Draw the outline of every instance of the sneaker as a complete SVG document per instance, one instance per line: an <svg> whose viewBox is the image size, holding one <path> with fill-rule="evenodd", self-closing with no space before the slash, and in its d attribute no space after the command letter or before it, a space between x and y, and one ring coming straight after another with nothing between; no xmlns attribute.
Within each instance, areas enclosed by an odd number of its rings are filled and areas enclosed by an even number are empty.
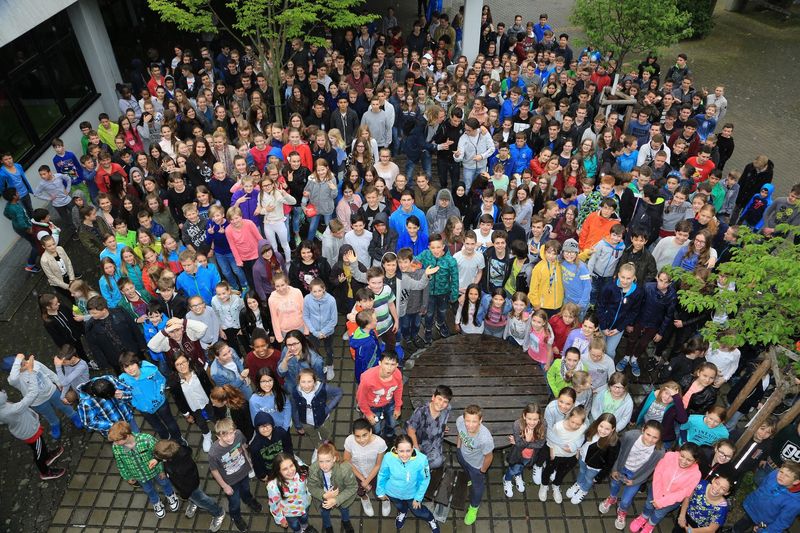
<svg viewBox="0 0 800 533"><path fill-rule="evenodd" d="M221 516L217 517L213 517L209 526L208 531L211 533L216 533L221 527L225 517L225 513L224 510Z"/></svg>
<svg viewBox="0 0 800 533"><path fill-rule="evenodd" d="M212 436L210 432L203 434L202 441L202 448L205 453L208 453L212 444Z"/></svg>
<svg viewBox="0 0 800 533"><path fill-rule="evenodd" d="M617 363L615 368L617 372L624 372L630 360L628 356L625 356Z"/></svg>
<svg viewBox="0 0 800 533"><path fill-rule="evenodd" d="M332 526L328 527L324 527L323 529L323 533L334 533L334 530Z"/></svg>
<svg viewBox="0 0 800 533"><path fill-rule="evenodd" d="M387 499L382 501L381 506L381 515L384 517L388 517L391 512L391 503L389 499Z"/></svg>
<svg viewBox="0 0 800 533"><path fill-rule="evenodd" d="M167 496L167 501L169 512L173 512L177 511L180 507L180 501L176 494L171 495Z"/></svg>
<svg viewBox="0 0 800 533"><path fill-rule="evenodd" d="M84 426L77 412L72 415L71 415L70 419L75 428L80 430L84 428Z"/></svg>
<svg viewBox="0 0 800 533"><path fill-rule="evenodd" d="M27 265L24 269L26 272L31 273L37 273L41 272L41 269L35 265Z"/></svg>
<svg viewBox="0 0 800 533"><path fill-rule="evenodd" d="M503 479L503 487L505 496L509 498L513 497L513 488L512 481L510 480Z"/></svg>
<svg viewBox="0 0 800 533"><path fill-rule="evenodd" d="M415 361L413 359L409 359L404 362L402 366L402 370L409 370L413 369L415 365Z"/></svg>
<svg viewBox="0 0 800 533"><path fill-rule="evenodd" d="M615 528L620 531L625 529L627 512L623 511L619 511L618 509L616 518L614 524Z"/></svg>
<svg viewBox="0 0 800 533"><path fill-rule="evenodd" d="M100 370L100 368L98 364L93 360L90 360L88 364L89 368L92 370Z"/></svg>
<svg viewBox="0 0 800 533"><path fill-rule="evenodd" d="M469 506L464 518L465 525L472 525L476 520L478 512L478 507Z"/></svg>
<svg viewBox="0 0 800 533"><path fill-rule="evenodd" d="M635 518L631 523L629 527L632 533L638 533L643 527L647 523L648 519L641 514Z"/></svg>
<svg viewBox="0 0 800 533"><path fill-rule="evenodd" d="M553 497L554 502L558 504L561 504L563 500L560 488L561 487L557 485L553 485L552 487Z"/></svg>
<svg viewBox="0 0 800 533"><path fill-rule="evenodd" d="M579 490L579 486L578 483L574 483L569 489L568 488L565 494L567 498L572 498L577 491Z"/></svg>
<svg viewBox="0 0 800 533"><path fill-rule="evenodd" d="M610 496L600 503L598 508L601 514L609 513L608 512L612 506L616 504L618 500L616 497Z"/></svg>
<svg viewBox="0 0 800 533"><path fill-rule="evenodd" d="M245 533L248 531L248 527L246 522L244 521L243 517L239 516L240 517L232 518L233 523L240 532Z"/></svg>
<svg viewBox="0 0 800 533"><path fill-rule="evenodd" d="M655 526L651 524L650 524L648 520L642 528L641 527L640 533L650 533L654 530Z"/></svg>
<svg viewBox="0 0 800 533"><path fill-rule="evenodd" d="M587 495L587 492L580 489L578 489L571 498L570 502L574 505L577 505L581 503L586 495Z"/></svg>
<svg viewBox="0 0 800 533"><path fill-rule="evenodd" d="M440 533L440 529L435 519L432 520L428 522L428 523L431 528L431 533Z"/></svg>
<svg viewBox="0 0 800 533"><path fill-rule="evenodd" d="M305 528L304 533L318 533L318 532L315 527L311 525L307 525L306 530Z"/></svg>
<svg viewBox="0 0 800 533"><path fill-rule="evenodd" d="M517 491L521 494L525 493L525 484L522 475L517 475L519 476L514 476L514 483L515 481Z"/></svg>
<svg viewBox="0 0 800 533"><path fill-rule="evenodd" d="M248 502L245 502L248 507L255 513L258 514L262 513L263 509L263 506L257 499L253 498L254 499Z"/></svg>
<svg viewBox="0 0 800 533"><path fill-rule="evenodd" d="M64 447L63 446L59 446L59 448L52 453L50 455L47 459L46 461L46 465L49 466L53 463L62 455L64 451Z"/></svg>
<svg viewBox="0 0 800 533"><path fill-rule="evenodd" d="M342 523L342 530L341 528L342 533L354 533L354 529L350 520L343 520Z"/></svg>
<svg viewBox="0 0 800 533"><path fill-rule="evenodd" d="M346 342L349 341L350 336L348 332L346 330L342 335L342 340Z"/></svg>
<svg viewBox="0 0 800 533"><path fill-rule="evenodd" d="M541 485L539 489L538 494L539 500L544 503L547 499L547 497L549 485Z"/></svg>
<svg viewBox="0 0 800 533"><path fill-rule="evenodd" d="M533 483L537 485L541 485L542 481L542 473L543 469L541 466L535 465L534 465L532 469L532 479Z"/></svg>
<svg viewBox="0 0 800 533"><path fill-rule="evenodd" d="M432 331L430 330L426 330L425 333L424 338L424 342L426 346L430 346L432 344L433 340L432 335Z"/></svg>
<svg viewBox="0 0 800 533"><path fill-rule="evenodd" d="M638 377L641 376L641 370L638 364L637 358L635 357L631 357L630 361L631 367L631 372L634 377Z"/></svg>
<svg viewBox="0 0 800 533"><path fill-rule="evenodd" d="M333 365L331 365L326 367L326 378L327 382L329 382L333 380L335 376L335 373Z"/></svg>
<svg viewBox="0 0 800 533"><path fill-rule="evenodd" d="M398 513L395 520L396 529L399 530L404 526L406 519L406 513Z"/></svg>
<svg viewBox="0 0 800 533"><path fill-rule="evenodd" d="M188 501L187 506L185 511L185 515L187 518L191 518L195 515L198 508L198 506L194 503L192 501Z"/></svg>
<svg viewBox="0 0 800 533"><path fill-rule="evenodd" d="M360 498L363 511L366 516L370 517L374 516L374 510L373 506L369 497L365 496L366 497Z"/></svg>
<svg viewBox="0 0 800 533"><path fill-rule="evenodd" d="M61 477L66 473L66 469L62 468L53 468L48 470L47 474L40 474L40 479L44 481L57 479Z"/></svg>
<svg viewBox="0 0 800 533"><path fill-rule="evenodd" d="M449 331L449 330L445 324L436 324L435 327L441 338L447 338L452 335Z"/></svg>
<svg viewBox="0 0 800 533"><path fill-rule="evenodd" d="M162 502L160 501L153 505L153 509L157 518L160 519L164 518L166 515L166 511L164 506Z"/></svg>
<svg viewBox="0 0 800 533"><path fill-rule="evenodd" d="M418 350L422 350L426 348L429 344L428 343L427 344L425 339L418 335L416 335L412 341L417 351Z"/></svg>

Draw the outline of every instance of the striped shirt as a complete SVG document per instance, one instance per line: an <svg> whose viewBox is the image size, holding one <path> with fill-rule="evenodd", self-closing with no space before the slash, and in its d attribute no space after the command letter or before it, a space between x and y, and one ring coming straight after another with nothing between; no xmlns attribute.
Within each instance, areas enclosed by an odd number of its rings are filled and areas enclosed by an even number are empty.
<svg viewBox="0 0 800 533"><path fill-rule="evenodd" d="M388 285L384 284L383 288L379 294L375 295L373 307L375 311L377 320L377 335L379 336L392 328L394 324L392 315L389 310L389 305L395 301L395 296L393 291Z"/></svg>

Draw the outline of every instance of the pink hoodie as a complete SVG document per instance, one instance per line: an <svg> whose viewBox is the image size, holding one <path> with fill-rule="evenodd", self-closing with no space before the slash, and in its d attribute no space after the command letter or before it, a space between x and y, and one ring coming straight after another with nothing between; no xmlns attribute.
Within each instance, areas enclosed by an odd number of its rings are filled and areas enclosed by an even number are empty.
<svg viewBox="0 0 800 533"><path fill-rule="evenodd" d="M666 453L656 466L653 476L652 486L653 500L659 508L679 503L691 495L702 477L697 463L687 468L680 468L679 463L680 453L675 451Z"/></svg>

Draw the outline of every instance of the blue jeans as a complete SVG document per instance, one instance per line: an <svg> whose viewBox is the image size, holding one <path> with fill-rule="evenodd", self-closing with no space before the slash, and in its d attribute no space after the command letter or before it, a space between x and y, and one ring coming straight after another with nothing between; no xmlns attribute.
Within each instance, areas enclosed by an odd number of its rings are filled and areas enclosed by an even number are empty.
<svg viewBox="0 0 800 533"><path fill-rule="evenodd" d="M606 353L610 355L613 360L616 356L617 347L621 341L624 331L623 330L612 336L605 336L606 344Z"/></svg>
<svg viewBox="0 0 800 533"><path fill-rule="evenodd" d="M215 517L223 516L224 511L218 503L198 487L193 491L189 497L189 500L200 508L205 510Z"/></svg>
<svg viewBox="0 0 800 533"><path fill-rule="evenodd" d="M653 491L651 486L648 491L647 498L641 515L648 519L649 523L652 525L656 525L668 514L679 507L682 502L677 502L671 505L658 509L655 508L652 502L653 498Z"/></svg>
<svg viewBox="0 0 800 533"><path fill-rule="evenodd" d="M61 400L60 392L56 389L49 399L42 404L32 407L34 411L44 417L48 422L51 428L60 426L60 420L55 410L61 411L66 416L72 418L75 414L75 412L71 406L64 404Z"/></svg>
<svg viewBox="0 0 800 533"><path fill-rule="evenodd" d="M596 276L592 273L592 285L590 295L590 303L597 305L599 296L602 289L613 277L606 277ZM607 351L605 353L613 353Z"/></svg>
<svg viewBox="0 0 800 533"><path fill-rule="evenodd" d="M308 525L308 514L304 514L298 517L296 516L287 516L285 517L289 527L293 532L298 532Z"/></svg>
<svg viewBox="0 0 800 533"><path fill-rule="evenodd" d="M162 491L166 496L170 496L174 494L174 491L170 481L166 476L162 480L160 476L159 476L147 481L139 481L140 486L147 496L150 504L153 505L160 501L156 487L156 484L160 486Z"/></svg>
<svg viewBox="0 0 800 533"><path fill-rule="evenodd" d="M326 226L332 218L333 214L319 214L309 219L309 227L307 239L314 240L317 229L319 227L319 223L320 219L324 220Z"/></svg>
<svg viewBox="0 0 800 533"><path fill-rule="evenodd" d="M181 432L169 408L167 400L157 409L155 413L149 413L141 412L145 419L159 435L161 439L170 439L178 441L182 440Z"/></svg>
<svg viewBox="0 0 800 533"><path fill-rule="evenodd" d="M426 331L431 331L433 326L434 318L439 326L446 326L446 313L448 308L449 296L448 294L442 294L440 295L429 295L429 303L425 318L425 327Z"/></svg>
<svg viewBox="0 0 800 533"><path fill-rule="evenodd" d="M589 492L594 483L594 478L599 474L600 470L589 467L583 461L578 459L579 473L576 481L582 491Z"/></svg>
<svg viewBox="0 0 800 533"><path fill-rule="evenodd" d="M610 480L610 496L617 498L619 496L618 505L618 509L624 511L628 510L641 485L642 484L625 485L622 481L618 481L612 478ZM629 479L633 477L633 472L627 469L623 468L619 473L620 476ZM619 495L620 491L622 491L621 497Z"/></svg>
<svg viewBox="0 0 800 533"><path fill-rule="evenodd" d="M303 209L300 205L292 208L291 219L292 217L291 230L291 237L293 238L299 234L300 227L300 223L303 216Z"/></svg>
<svg viewBox="0 0 800 533"><path fill-rule="evenodd" d="M485 478L486 474L482 473L480 469L476 468L468 463L463 456L461 449L458 449L457 454L457 458L459 463L469 477L471 484L469 488L470 507L479 507L485 488Z"/></svg>
<svg viewBox="0 0 800 533"><path fill-rule="evenodd" d="M232 253L223 254L221 253L215 253L213 257L214 257L223 277L229 282L234 289L239 290L247 286L246 276L242 268L238 266Z"/></svg>
<svg viewBox="0 0 800 533"><path fill-rule="evenodd" d="M371 407L371 410L378 420L373 427L373 432L376 434L381 436L388 442L394 439L395 435L395 428L397 423L394 417L395 402L393 400L383 407Z"/></svg>
<svg viewBox="0 0 800 533"><path fill-rule="evenodd" d="M328 528L332 527L331 517L331 513L332 509L327 509L320 507L320 512L322 519L323 528ZM350 522L349 508L340 506L335 507L340 511L342 522Z"/></svg>
<svg viewBox="0 0 800 533"><path fill-rule="evenodd" d="M401 338L410 341L418 334L421 322L421 318L418 312L413 314L409 314L399 317L401 336Z"/></svg>
<svg viewBox="0 0 800 533"><path fill-rule="evenodd" d="M420 161L422 170L430 180L432 175L432 158L429 152L425 151L422 151ZM409 159L408 158L405 167L406 176L411 180L414 179L414 169L417 164Z"/></svg>
<svg viewBox="0 0 800 533"><path fill-rule="evenodd" d="M243 501L251 507L256 501L250 490L249 483L249 477L245 476L245 479L230 485L233 490L233 494L227 497L229 505L229 513L233 519L240 518L241 516L241 501Z"/></svg>
<svg viewBox="0 0 800 533"><path fill-rule="evenodd" d="M419 508L415 509L412 504L413 500L407 500L399 499L389 496L390 501L395 505L399 513L406 514L410 512L418 518L430 523L434 518L430 510L424 505L420 505Z"/></svg>
<svg viewBox="0 0 800 533"><path fill-rule="evenodd" d="M465 185L466 191L470 191L470 187L476 176L485 170L483 169L473 168L469 168L463 167L463 178Z"/></svg>
<svg viewBox="0 0 800 533"><path fill-rule="evenodd" d="M509 465L503 478L506 481L512 481L514 477L522 475L523 472L526 467L533 463L535 455L528 459L523 459L524 462Z"/></svg>
<svg viewBox="0 0 800 533"><path fill-rule="evenodd" d="M35 266L38 256L38 248L34 239L31 234L22 231L14 230L18 235L18 236L29 244L31 248L27 260L27 266Z"/></svg>

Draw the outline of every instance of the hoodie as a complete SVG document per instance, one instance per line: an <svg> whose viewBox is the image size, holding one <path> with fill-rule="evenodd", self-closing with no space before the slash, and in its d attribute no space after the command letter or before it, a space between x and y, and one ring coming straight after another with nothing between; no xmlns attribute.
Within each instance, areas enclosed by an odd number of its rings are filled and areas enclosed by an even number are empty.
<svg viewBox="0 0 800 533"><path fill-rule="evenodd" d="M759 487L748 495L743 502L744 509L749 518L755 523L764 523L768 527L758 530L762 533L779 533L790 528L800 512L800 492L796 487L788 488L781 485L777 482L777 469L766 476Z"/></svg>
<svg viewBox="0 0 800 533"><path fill-rule="evenodd" d="M35 407L46 403L61 384L56 374L47 367L38 361L34 361L34 367L32 371L21 371L21 359L15 359L8 377L8 383L20 390L26 396L31 392L35 392L34 397L30 405Z"/></svg>
<svg viewBox="0 0 800 533"><path fill-rule="evenodd" d="M581 261L574 263L565 262L562 258L561 263L561 272L564 294L564 302L569 302L574 303L580 307L582 316L588 307L590 299L591 289L591 274L586 264Z"/></svg>
<svg viewBox="0 0 800 533"><path fill-rule="evenodd" d="M427 457L418 450L414 449L410 458L406 463L402 462L393 448L385 454L377 478L376 493L377 497L389 496L396 499L422 502L430 481L430 470Z"/></svg>
<svg viewBox="0 0 800 533"><path fill-rule="evenodd" d="M371 228L372 237L368 248L368 252L373 264L380 264L385 253L397 250L398 236L396 231L390 227L388 221L390 216L384 211L380 211L375 217L372 223L372 230ZM383 223L386 227L386 231L382 233L375 229L375 223Z"/></svg>
<svg viewBox="0 0 800 533"><path fill-rule="evenodd" d="M332 215L335 210L335 202L337 194L337 188L332 188L328 185L332 181L318 181L313 173L309 178L305 186L304 191L309 193L308 200L308 204L313 204L316 208L319 215ZM335 180L332 182L335 184Z"/></svg>
<svg viewBox="0 0 800 533"><path fill-rule="evenodd" d="M340 248L344 242L344 235L340 238L336 237L331 230L330 226L328 226L323 233L322 238L322 257L327 260L330 267L333 267L337 261Z"/></svg>
<svg viewBox="0 0 800 533"><path fill-rule="evenodd" d="M310 333L310 334L319 339L323 335L330 337L333 333L338 319L336 300L329 293L324 293L321 298L317 298L313 295L309 293L304 298L302 314L304 322Z"/></svg>
<svg viewBox="0 0 800 533"><path fill-rule="evenodd" d="M735 203L739 208L743 208L755 194L757 194L762 186L766 183L771 183L773 179L774 169L774 165L772 161L768 161L766 168L762 171L758 171L752 162L746 165L738 182L739 188Z"/></svg>
<svg viewBox="0 0 800 533"><path fill-rule="evenodd" d="M602 239L594 245L592 254L588 262L587 267L592 276L607 277L613 276L616 270L617 264L626 246L622 241L614 245L609 242L605 239Z"/></svg>
<svg viewBox="0 0 800 533"><path fill-rule="evenodd" d="M285 267L283 258L281 254L272 248L271 244L267 240L263 239L259 241L259 256L253 267L253 275L256 294L261 298L262 302L267 302L274 289L272 279L275 272L273 266L268 265L266 260L263 256L266 250L272 249L274 257L278 264L279 271L284 271Z"/></svg>
<svg viewBox="0 0 800 533"><path fill-rule="evenodd" d="M354 332L349 341L349 346L355 353L355 380L358 385L361 375L367 369L377 366L385 345L378 339L375 330L365 331L359 327Z"/></svg>
<svg viewBox="0 0 800 533"><path fill-rule="evenodd" d="M768 192L767 198L763 198L759 192L755 193L744 208L740 216L740 222L745 224L756 230L760 230L764 223L764 216L767 210L774 200L772 198L774 187L771 183L766 183L761 186L761 189L766 189Z"/></svg>
<svg viewBox="0 0 800 533"><path fill-rule="evenodd" d="M453 203L452 195L450 191L446 189L442 189L437 193L434 205L428 209L426 216L429 234L436 233L442 233L449 218L454 217L460 218L461 214L458 209ZM446 208L441 207L440 203L443 199L449 201Z"/></svg>
<svg viewBox="0 0 800 533"><path fill-rule="evenodd" d="M252 440L248 445L250 452L254 470L259 479L265 479L271 470L274 458L280 453L286 453L293 456L293 447L290 435L286 430L279 426L275 425L273 418L270 414L264 412L260 412L255 415L254 425L256 430ZM260 426L272 426L272 431L269 437L264 437L258 429Z"/></svg>
<svg viewBox="0 0 800 533"><path fill-rule="evenodd" d="M692 494L701 478L701 474L698 465L694 464L687 468L679 467L680 452L675 451L666 453L656 466L653 475L651 490L653 497L653 502L660 508L667 507L681 502Z"/></svg>
<svg viewBox="0 0 800 533"><path fill-rule="evenodd" d="M144 413L154 413L163 405L166 400L165 393L166 379L159 371L157 367L148 361L141 361L140 366L140 375L137 379L124 372L119 376L120 381L126 384L131 388L132 394L131 403L138 410Z"/></svg>
<svg viewBox="0 0 800 533"><path fill-rule="evenodd" d="M29 390L28 392L20 402L14 403L9 402L5 391L0 390L0 424L7 424L11 434L18 439L25 441L32 439L38 433L41 426L39 422L38 414L30 408L37 395L36 390Z"/></svg>

